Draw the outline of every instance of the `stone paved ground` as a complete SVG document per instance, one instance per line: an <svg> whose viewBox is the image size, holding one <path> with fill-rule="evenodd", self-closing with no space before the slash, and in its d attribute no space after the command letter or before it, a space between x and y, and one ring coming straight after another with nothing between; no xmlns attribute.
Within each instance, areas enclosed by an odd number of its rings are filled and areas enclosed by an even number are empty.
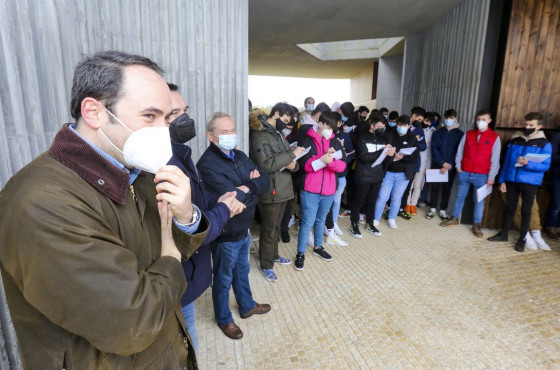
<svg viewBox="0 0 560 370"><path fill-rule="evenodd" d="M301 273L292 266L276 266L275 270L279 278L278 283L269 283L261 274L256 256L252 255L250 280L254 297L259 302L272 304L272 311L266 315L240 319L232 292L230 302L234 318L245 334L243 340L233 341L223 335L214 320L210 288L197 302L197 319L200 338L199 363L203 369L227 368L232 369L368 368L539 369L560 368L560 243L550 243L552 251L529 251L521 253L513 251L513 243L492 243L474 237L466 225L449 228L438 227L439 220L426 220L421 210L412 221L399 220L397 230L390 230L384 221L380 226L383 236L377 237L367 234L360 240L352 238L347 231L350 219L340 219L339 224L345 232L344 239L350 242L350 247L326 248L333 256L333 262L324 262L307 251L305 268ZM296 247L297 231L291 228L292 242L287 244L280 243L280 255L294 258ZM485 237L493 235L496 230L484 230ZM518 232L511 232L510 239L515 241Z"/></svg>

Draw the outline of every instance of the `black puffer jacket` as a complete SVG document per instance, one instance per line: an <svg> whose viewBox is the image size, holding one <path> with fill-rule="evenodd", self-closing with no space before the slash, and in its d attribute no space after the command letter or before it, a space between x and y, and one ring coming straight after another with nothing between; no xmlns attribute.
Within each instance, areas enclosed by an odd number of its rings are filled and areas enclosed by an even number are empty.
<svg viewBox="0 0 560 370"><path fill-rule="evenodd" d="M355 181L359 183L375 183L383 181L385 174L385 167L392 162L393 157L386 157L382 163L372 168L371 166L380 156L388 143L384 135L379 136L366 130L357 138L356 156Z"/></svg>

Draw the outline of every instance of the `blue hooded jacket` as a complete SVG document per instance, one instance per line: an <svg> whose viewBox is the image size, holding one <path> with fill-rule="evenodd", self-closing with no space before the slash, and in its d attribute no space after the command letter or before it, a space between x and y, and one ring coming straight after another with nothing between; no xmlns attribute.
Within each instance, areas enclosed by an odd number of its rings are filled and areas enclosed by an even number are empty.
<svg viewBox="0 0 560 370"><path fill-rule="evenodd" d="M552 147L542 131L538 131L534 137L529 139L523 135L516 136L509 142L505 160L499 178L499 183L509 182L522 183L533 185L541 185L544 173L549 169L551 161ZM537 162L529 161L526 166L519 167L515 167L518 157L527 155L528 154L541 154L548 155L548 158L542 162Z"/></svg>

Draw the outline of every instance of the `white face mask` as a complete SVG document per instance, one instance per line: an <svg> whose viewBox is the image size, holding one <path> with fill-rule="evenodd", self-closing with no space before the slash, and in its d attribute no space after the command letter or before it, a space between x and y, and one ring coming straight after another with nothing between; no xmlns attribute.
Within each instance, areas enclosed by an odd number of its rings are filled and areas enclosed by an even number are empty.
<svg viewBox="0 0 560 370"><path fill-rule="evenodd" d="M326 139L330 139L331 135L332 135L333 131L332 129L324 129L321 131L321 135Z"/></svg>
<svg viewBox="0 0 560 370"><path fill-rule="evenodd" d="M132 133L126 140L122 151L112 142L107 137L104 132L100 129L101 133L110 144L117 150L122 153L126 164L131 167L155 174L159 168L166 164L172 156L171 142L168 127L146 127L133 131L129 128L113 114L105 108L108 113L120 124Z"/></svg>
<svg viewBox="0 0 560 370"><path fill-rule="evenodd" d="M480 120L476 122L477 126L479 130L483 130L487 128L488 127L488 123L485 121Z"/></svg>
<svg viewBox="0 0 560 370"><path fill-rule="evenodd" d="M286 129L282 129L282 133L285 137L289 136L292 131L292 130L285 128Z"/></svg>

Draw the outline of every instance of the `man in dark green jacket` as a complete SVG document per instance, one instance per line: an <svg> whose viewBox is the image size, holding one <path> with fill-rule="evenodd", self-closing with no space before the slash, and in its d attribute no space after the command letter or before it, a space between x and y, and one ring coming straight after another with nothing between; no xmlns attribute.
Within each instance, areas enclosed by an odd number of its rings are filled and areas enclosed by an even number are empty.
<svg viewBox="0 0 560 370"><path fill-rule="evenodd" d="M250 158L259 166L269 173L271 185L267 192L260 196L261 225L259 241L259 255L261 268L266 279L275 283L278 279L273 269L275 262L285 266L291 264L291 260L278 255L278 243L282 218L288 202L294 197L291 173L295 173L299 168L295 158L304 151L304 147L297 147L292 151L284 135L276 129L278 123L290 123L291 115L291 107L285 103L278 103L271 110L270 115L260 115L256 112L250 116Z"/></svg>
<svg viewBox="0 0 560 370"><path fill-rule="evenodd" d="M0 194L0 208L11 212L0 220L0 258L7 299L17 335L25 369L128 369L196 367L196 362L185 327L179 299L187 287L180 260L191 256L206 237L208 224L206 218L191 202L189 180L177 167L164 165L168 159L155 154L159 151L149 142L136 151L126 148L126 144L138 143L147 128L166 134L166 117L171 111L169 88L160 75L161 69L147 58L118 52L103 52L86 58L76 66L72 91L71 113L78 123L62 127L49 150L14 175ZM134 160L138 163L159 157L164 166L154 171L156 178L130 165Z"/></svg>

